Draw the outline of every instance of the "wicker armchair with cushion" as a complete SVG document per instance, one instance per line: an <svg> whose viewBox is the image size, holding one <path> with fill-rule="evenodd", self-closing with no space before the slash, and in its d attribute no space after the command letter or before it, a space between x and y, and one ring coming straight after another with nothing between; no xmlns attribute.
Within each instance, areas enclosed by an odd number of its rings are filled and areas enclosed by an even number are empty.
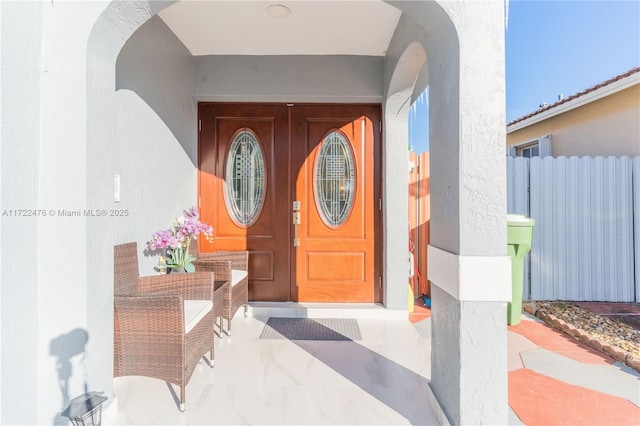
<svg viewBox="0 0 640 426"><path fill-rule="evenodd" d="M228 290L224 297L223 318L227 320L227 335L231 335L231 321L237 310L242 306L244 307L244 316L247 317L248 297L248 251L222 251L206 253L198 252L197 259L194 263L197 271L203 271L214 272L216 280L228 281L230 285Z"/></svg>
<svg viewBox="0 0 640 426"><path fill-rule="evenodd" d="M214 335L213 296L214 274L206 273L175 274L144 277L138 277L137 243L129 243L114 247L114 377L140 375L162 380L180 386L180 410L185 411L185 388L199 361L208 351L213 367Z"/></svg>

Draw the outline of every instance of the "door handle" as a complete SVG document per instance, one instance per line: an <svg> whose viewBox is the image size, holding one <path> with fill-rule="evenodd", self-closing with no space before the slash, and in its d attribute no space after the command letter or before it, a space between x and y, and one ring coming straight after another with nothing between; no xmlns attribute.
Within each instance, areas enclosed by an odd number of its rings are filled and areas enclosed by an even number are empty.
<svg viewBox="0 0 640 426"><path fill-rule="evenodd" d="M300 246L300 241L298 237L298 225L300 225L300 212L293 212L293 216L294 234L293 246L296 247Z"/></svg>
<svg viewBox="0 0 640 426"><path fill-rule="evenodd" d="M299 247L300 245L300 240L298 236L298 225L300 225L301 214L299 210L300 210L300 202L298 201L294 201L293 204L293 215L292 220L294 227L294 233L293 246L295 247Z"/></svg>

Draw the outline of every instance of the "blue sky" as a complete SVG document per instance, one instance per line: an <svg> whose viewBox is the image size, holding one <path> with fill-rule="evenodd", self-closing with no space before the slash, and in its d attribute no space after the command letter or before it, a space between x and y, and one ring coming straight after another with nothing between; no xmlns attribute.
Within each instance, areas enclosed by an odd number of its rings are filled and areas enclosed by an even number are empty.
<svg viewBox="0 0 640 426"><path fill-rule="evenodd" d="M640 0L614 1L533 1L511 0L509 4L508 27L506 33L506 108L507 122L533 111L543 102L550 104L556 101L561 93L566 97L640 65ZM416 152L428 151L428 109L426 95L414 103L409 120L409 139Z"/></svg>

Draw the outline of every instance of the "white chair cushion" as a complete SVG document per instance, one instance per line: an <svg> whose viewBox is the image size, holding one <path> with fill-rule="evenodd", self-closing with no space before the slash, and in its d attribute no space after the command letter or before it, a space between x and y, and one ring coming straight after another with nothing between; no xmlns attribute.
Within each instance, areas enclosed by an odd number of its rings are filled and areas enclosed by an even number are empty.
<svg viewBox="0 0 640 426"><path fill-rule="evenodd" d="M247 277L248 273L247 271L241 270L236 270L232 269L231 272L231 285L232 287L236 285L240 282L245 278Z"/></svg>
<svg viewBox="0 0 640 426"><path fill-rule="evenodd" d="M189 333L200 321L208 312L212 310L213 306L212 301L208 300L184 300L184 316L185 334Z"/></svg>

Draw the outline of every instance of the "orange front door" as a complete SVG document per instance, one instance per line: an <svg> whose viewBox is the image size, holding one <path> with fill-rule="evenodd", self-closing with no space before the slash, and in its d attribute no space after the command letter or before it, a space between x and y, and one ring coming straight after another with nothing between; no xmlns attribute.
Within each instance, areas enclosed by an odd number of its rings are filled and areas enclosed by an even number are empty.
<svg viewBox="0 0 640 426"><path fill-rule="evenodd" d="M249 300L272 301L374 302L381 300L379 257L379 244L376 239L380 222L378 203L380 196L379 174L380 166L379 105L278 105L200 103L199 108L201 127L199 141L199 193L202 218L214 227L214 242L199 241L201 251L230 250L249 250Z"/></svg>
<svg viewBox="0 0 640 426"><path fill-rule="evenodd" d="M201 218L214 227L214 241L210 243L203 239L199 240L199 251L249 250L249 300L284 301L291 300L289 280L290 250L289 182L288 165L289 150L288 113L284 105L257 105L201 103L199 107L200 126L199 143L199 187Z"/></svg>
<svg viewBox="0 0 640 426"><path fill-rule="evenodd" d="M292 272L296 284L294 293L299 301L322 302L378 302L377 279L380 275L376 246L379 212L379 163L379 106L333 105L329 106L299 106L292 109L292 169L294 180L294 200L300 202L298 231L299 245L294 248Z"/></svg>

